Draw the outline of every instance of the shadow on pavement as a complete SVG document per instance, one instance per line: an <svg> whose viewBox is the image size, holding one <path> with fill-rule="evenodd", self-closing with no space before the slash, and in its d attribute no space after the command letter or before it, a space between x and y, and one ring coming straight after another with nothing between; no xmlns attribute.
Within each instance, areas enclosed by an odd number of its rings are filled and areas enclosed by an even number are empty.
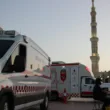
<svg viewBox="0 0 110 110"><path fill-rule="evenodd" d="M28 110L41 110L38 108L31 108L29 109L25 109Z"/></svg>
<svg viewBox="0 0 110 110"><path fill-rule="evenodd" d="M40 110L40 108L38 107L34 107L30 108L25 110Z"/></svg>

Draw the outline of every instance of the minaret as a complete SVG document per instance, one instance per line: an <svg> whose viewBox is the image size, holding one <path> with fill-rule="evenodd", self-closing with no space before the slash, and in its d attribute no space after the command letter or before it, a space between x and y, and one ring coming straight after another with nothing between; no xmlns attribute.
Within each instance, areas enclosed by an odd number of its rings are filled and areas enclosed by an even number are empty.
<svg viewBox="0 0 110 110"><path fill-rule="evenodd" d="M94 0L92 0L91 16L91 35L90 42L91 40L91 45L92 53L91 51L92 55L90 57L92 64L92 72L93 72L95 76L97 76L99 71L99 62L100 58L98 52L98 43L97 30L96 16L96 13L94 4Z"/></svg>

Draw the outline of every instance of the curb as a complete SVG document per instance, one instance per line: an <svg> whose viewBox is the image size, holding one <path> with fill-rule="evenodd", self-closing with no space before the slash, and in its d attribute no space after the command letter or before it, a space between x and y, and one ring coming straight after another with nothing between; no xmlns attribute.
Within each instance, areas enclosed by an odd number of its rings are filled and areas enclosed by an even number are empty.
<svg viewBox="0 0 110 110"><path fill-rule="evenodd" d="M73 98L67 101L72 102L90 102L90 103L94 102L94 99L90 98Z"/></svg>

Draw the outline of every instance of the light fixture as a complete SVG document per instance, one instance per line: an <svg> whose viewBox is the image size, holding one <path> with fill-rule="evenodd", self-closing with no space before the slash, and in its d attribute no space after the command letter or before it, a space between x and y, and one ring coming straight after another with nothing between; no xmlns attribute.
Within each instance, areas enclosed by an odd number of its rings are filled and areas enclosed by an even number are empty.
<svg viewBox="0 0 110 110"><path fill-rule="evenodd" d="M109 76L106 77L109 78Z"/></svg>

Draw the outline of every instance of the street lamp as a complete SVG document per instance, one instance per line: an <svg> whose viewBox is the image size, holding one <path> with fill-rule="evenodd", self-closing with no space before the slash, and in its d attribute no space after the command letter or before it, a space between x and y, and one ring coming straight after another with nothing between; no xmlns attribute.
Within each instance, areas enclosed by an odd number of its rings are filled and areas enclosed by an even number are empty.
<svg viewBox="0 0 110 110"><path fill-rule="evenodd" d="M106 77L109 78L109 76Z"/></svg>

